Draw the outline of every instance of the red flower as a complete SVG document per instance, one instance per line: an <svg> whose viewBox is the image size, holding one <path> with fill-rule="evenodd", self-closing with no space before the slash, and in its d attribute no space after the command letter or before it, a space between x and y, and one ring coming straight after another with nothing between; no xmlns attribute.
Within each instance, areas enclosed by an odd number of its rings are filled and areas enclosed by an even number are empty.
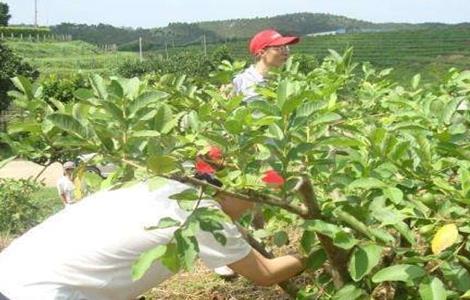
<svg viewBox="0 0 470 300"><path fill-rule="evenodd" d="M201 174L213 174L215 173L215 169L210 165L204 161L200 159L197 159L196 162L195 167L197 172Z"/></svg>
<svg viewBox="0 0 470 300"><path fill-rule="evenodd" d="M213 160L220 160L222 157L222 150L216 146L210 146L208 153L209 158Z"/></svg>
<svg viewBox="0 0 470 300"><path fill-rule="evenodd" d="M265 172L263 178L262 176L262 181L270 185L273 185L279 187L283 185L285 181L283 177L279 175L279 173L274 170L269 170Z"/></svg>

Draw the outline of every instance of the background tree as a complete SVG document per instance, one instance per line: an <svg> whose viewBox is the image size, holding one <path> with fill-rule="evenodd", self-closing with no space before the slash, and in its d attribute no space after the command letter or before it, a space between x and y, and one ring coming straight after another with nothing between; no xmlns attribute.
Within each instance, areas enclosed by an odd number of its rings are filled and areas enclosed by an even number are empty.
<svg viewBox="0 0 470 300"><path fill-rule="evenodd" d="M11 16L9 13L9 8L8 4L1 2L0 3L0 26L8 26L8 22L11 17Z"/></svg>
<svg viewBox="0 0 470 300"><path fill-rule="evenodd" d="M24 76L31 79L35 79L40 73L32 67L27 63L22 61L20 57L16 55L9 49L4 45L0 42L0 111L5 110L8 106L10 101L7 95L7 91L11 90L14 87L10 79L11 78L20 75Z"/></svg>

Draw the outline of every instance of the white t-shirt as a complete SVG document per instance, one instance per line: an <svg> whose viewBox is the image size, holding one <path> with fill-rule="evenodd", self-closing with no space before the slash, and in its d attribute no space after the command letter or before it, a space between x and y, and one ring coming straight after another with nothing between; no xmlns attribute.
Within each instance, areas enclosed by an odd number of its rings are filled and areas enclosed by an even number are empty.
<svg viewBox="0 0 470 300"><path fill-rule="evenodd" d="M233 85L235 94L241 94L245 96L243 101L247 103L253 100L258 95L256 91L256 86L260 84L264 83L265 80L261 74L256 70L254 65L251 66L239 74L234 77L233 81Z"/></svg>
<svg viewBox="0 0 470 300"><path fill-rule="evenodd" d="M157 225L161 218L170 217L183 223L190 213L180 208L177 201L169 199L169 196L187 189L187 185L168 180L165 184L153 191L149 191L147 184L143 183L124 189L102 192L87 197L68 209L62 210L14 241L10 246L0 253L0 292L13 300L55 300L59 299L76 300L116 300L133 299L171 276L171 272L157 261L140 280L133 282L131 278L131 267L142 253L155 247L169 242L176 227L146 231L146 227ZM200 250L199 256L210 269L227 265L240 260L250 253L251 248L233 223L227 221L222 232L228 240L225 246L216 241L212 234L201 230L196 236ZM221 209L219 204L212 200L203 200L200 205Z"/></svg>
<svg viewBox="0 0 470 300"><path fill-rule="evenodd" d="M57 183L57 189L60 197L63 194L65 194L66 202L69 204L74 203L74 191L75 187L73 182L71 181L69 177L68 177L64 175L59 178L59 179Z"/></svg>

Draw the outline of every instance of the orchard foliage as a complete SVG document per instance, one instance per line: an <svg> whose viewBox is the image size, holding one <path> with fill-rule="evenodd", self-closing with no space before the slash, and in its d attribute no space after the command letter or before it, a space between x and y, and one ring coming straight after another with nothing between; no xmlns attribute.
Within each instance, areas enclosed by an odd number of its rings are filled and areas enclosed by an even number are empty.
<svg viewBox="0 0 470 300"><path fill-rule="evenodd" d="M387 79L390 70L377 71L366 65L351 64L351 50L341 55L333 51L317 68L306 73L300 72L296 63L289 61L285 69L272 75L272 84L258 89L260 96L245 106L240 96L228 97L208 79L202 86L191 85L185 76L163 75L151 81L113 77L106 79L96 75L90 77L91 88L76 90L75 101L64 104L44 98L41 90L22 77L14 80L18 91L11 93L17 105L26 109L24 115L11 125L8 134L0 137L22 156L34 155L36 147L45 153L56 149L97 153L95 160L115 163L119 169L100 184L101 188L118 186L148 177L152 187L158 187L163 179L157 175L195 183L197 187L172 197L193 212L183 225L171 219L164 219L152 229L175 227L175 236L169 243L144 254L134 267L134 277L139 278L156 258L171 270L191 269L198 250L195 234L198 230L210 231L221 244L226 241L218 231L225 217L215 211L198 207L198 199L219 189L191 179L194 170L184 164L215 145L223 151L226 168L214 173L223 184L223 192L266 204L265 214L268 224L263 234L280 246L287 242L286 227L302 228L302 239L298 248L309 256L310 277L311 281L298 295L298 299L456 299L470 289L470 223L468 207L470 203L470 113L462 108L470 95L470 73L451 70L437 88L421 86L418 74L407 87L399 86ZM239 68L239 64L224 62L216 79L227 79ZM354 68L362 68L361 75L355 75Z"/></svg>
<svg viewBox="0 0 470 300"><path fill-rule="evenodd" d="M4 110L9 106L10 100L7 96L7 91L13 88L10 78L21 75L31 79L35 79L40 74L36 70L32 68L29 64L25 62L2 43L0 41L0 111Z"/></svg>

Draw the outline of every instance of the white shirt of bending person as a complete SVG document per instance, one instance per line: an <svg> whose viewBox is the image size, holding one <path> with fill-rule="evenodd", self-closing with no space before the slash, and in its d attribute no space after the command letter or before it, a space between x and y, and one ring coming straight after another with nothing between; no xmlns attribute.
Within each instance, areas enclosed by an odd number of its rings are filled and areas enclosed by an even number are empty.
<svg viewBox="0 0 470 300"><path fill-rule="evenodd" d="M64 195L65 197L66 204L73 204L75 201L74 197L74 193L75 187L73 182L68 176L64 175L62 175L59 179L57 183L57 188L59 196L60 196Z"/></svg>
<svg viewBox="0 0 470 300"><path fill-rule="evenodd" d="M104 191L88 196L68 209L63 210L52 216L17 239L0 254L0 292L10 299L21 300L54 300L58 299L77 300L89 299L98 300L123 300L134 299L173 275L161 262L155 262L140 280L133 281L131 275L133 265L141 254L159 245L164 245L170 242L177 227L149 230L144 229L157 225L162 218L168 217L183 223L191 213L179 207L178 202L168 197L186 190L188 186L179 182L163 179L162 185L152 192L146 183L141 183L131 187L112 191ZM210 232L200 230L195 234L200 248L199 257L211 269L231 264L244 258L250 253L251 248L233 223L227 220L220 232L228 239L225 245L220 244ZM221 209L220 204L213 200L203 200L199 206Z"/></svg>
<svg viewBox="0 0 470 300"><path fill-rule="evenodd" d="M265 84L265 80L263 76L257 71L254 65L252 65L246 69L242 72L235 76L233 80L233 84L234 94L238 95L242 94L244 97L243 102L248 103L254 100L259 95L256 91L257 86Z"/></svg>

